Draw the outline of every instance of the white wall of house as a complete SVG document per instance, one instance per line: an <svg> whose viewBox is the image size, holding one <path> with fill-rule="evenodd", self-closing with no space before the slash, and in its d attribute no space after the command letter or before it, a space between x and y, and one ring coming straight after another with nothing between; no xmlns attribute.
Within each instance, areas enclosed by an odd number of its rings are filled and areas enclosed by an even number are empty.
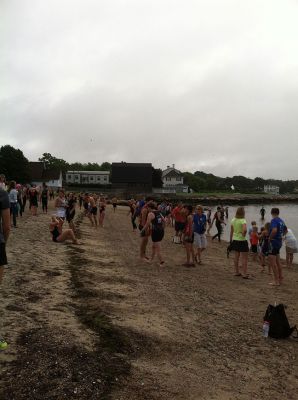
<svg viewBox="0 0 298 400"><path fill-rule="evenodd" d="M110 182L110 172L108 171L67 171L66 176L66 182L69 184L73 183L82 184L109 184Z"/></svg>
<svg viewBox="0 0 298 400"><path fill-rule="evenodd" d="M175 169L175 166L174 163L172 167L168 166L167 169L162 172L163 187L169 187L183 185L184 182L182 173L179 170Z"/></svg>
<svg viewBox="0 0 298 400"><path fill-rule="evenodd" d="M264 192L266 193L279 194L279 187L274 185L265 185L264 188Z"/></svg>

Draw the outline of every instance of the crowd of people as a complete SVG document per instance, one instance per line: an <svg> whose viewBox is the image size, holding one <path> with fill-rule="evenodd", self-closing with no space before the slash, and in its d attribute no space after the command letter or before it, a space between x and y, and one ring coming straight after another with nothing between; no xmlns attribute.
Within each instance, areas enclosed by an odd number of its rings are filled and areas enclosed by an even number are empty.
<svg viewBox="0 0 298 400"><path fill-rule="evenodd" d="M162 242L165 236L165 229L170 228L173 233L172 238L173 244L181 245L185 252L185 261L182 266L191 267L202 264L202 257L207 248L208 242L207 237L215 224L216 232L211 238L212 241L216 239L221 242L223 231L223 225L228 225L229 207L218 206L213 215L210 207L186 205L181 202L175 205L167 201L157 202L151 197L136 200L132 199L128 202L130 219L133 232L139 232L140 238L139 254L141 262L152 263L157 258L159 265L163 267L166 263L162 249ZM48 213L48 201L53 199L55 211L50 220L49 231L53 242L58 243L69 241L76 245L80 244L76 236L74 220L77 209L81 210L81 214L88 218L92 227L104 227L105 214L107 203L111 203L113 213L117 213L118 199L114 197L108 201L103 195L85 193L67 193L61 188L56 191L44 184L40 187L17 184L14 180L6 184L4 175L0 175L0 285L3 277L3 268L7 263L5 247L11 228L17 227L17 218L23 216L27 203L33 217L38 215L37 209L40 205L42 213ZM283 280L283 276L280 258L280 250L284 242L286 247L286 264L289 268L293 262L293 255L298 252L297 241L293 233L279 216L279 208L271 208L271 220L259 228L254 220L248 229L244 207L238 207L235 215L230 222L230 242L227 247L227 257L232 251L234 255L234 275L247 279L251 277L248 271L249 252L253 261L260 262L261 272L265 272L265 266L268 265L268 273L273 275L272 286L280 286ZM6 341L0 337L0 350L7 347ZM262 224L266 211L263 205L260 211ZM152 248L149 256L147 248L151 238ZM66 221L69 228L63 228Z"/></svg>
<svg viewBox="0 0 298 400"><path fill-rule="evenodd" d="M161 266L166 263L162 256L161 243L164 237L164 231L167 226L173 226L175 233L173 237L173 243L185 245L186 261L183 265L187 267L193 267L202 263L202 254L207 248L207 236L215 223L216 233L212 236L212 240L217 239L220 243L223 230L222 226L227 224L228 216L228 207L218 206L213 215L210 208L204 208L200 205L196 206L179 204L175 206L167 202L155 203L152 198L136 200L132 199L129 202L129 210L133 231L140 230L141 239L140 248L140 257L142 261L151 262L157 254ZM251 228L247 226L244 207L239 207L230 224L230 242L227 248L227 256L233 251L234 259L235 276L240 276L249 280L248 265L249 253L252 253L252 261L259 262L261 267L261 272L265 271L266 261L268 266L268 273L273 274L274 280L269 285L276 286L281 285L283 278L280 260L280 250L284 242L286 247L286 266L290 267L293 263L293 255L298 252L298 244L293 232L288 228L280 217L278 208L271 208L271 222L266 223L259 229L255 221L251 222ZM151 257L147 257L146 250L150 236L152 243L152 250ZM264 221L265 209L263 205L260 211L261 221Z"/></svg>

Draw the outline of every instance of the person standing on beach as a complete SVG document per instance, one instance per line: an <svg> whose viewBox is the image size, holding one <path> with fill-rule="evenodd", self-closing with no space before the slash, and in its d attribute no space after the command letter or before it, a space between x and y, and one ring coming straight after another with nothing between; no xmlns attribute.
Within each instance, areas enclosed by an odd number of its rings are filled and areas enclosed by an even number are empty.
<svg viewBox="0 0 298 400"><path fill-rule="evenodd" d="M203 211L203 207L199 205L196 210L197 211L193 218L194 241L194 247L197 249L196 252L195 258L199 265L200 263L201 265L201 256L202 252L206 249L207 245L207 241L205 232L206 232L207 219L206 216Z"/></svg>
<svg viewBox="0 0 298 400"><path fill-rule="evenodd" d="M247 230L247 223L245 217L245 212L244 207L239 207L236 212L235 217L231 220L230 243L230 250L235 252L234 262L235 272L235 276L241 276L245 279L248 279L247 267L248 265L248 255L249 249L248 242L246 238ZM240 273L239 266L239 261L241 257L242 269L242 274Z"/></svg>
<svg viewBox="0 0 298 400"><path fill-rule="evenodd" d="M112 202L113 209L114 213L116 212L117 202L118 204L118 199L115 197L113 197L111 202Z"/></svg>
<svg viewBox="0 0 298 400"><path fill-rule="evenodd" d="M150 224L146 229L143 229L146 224L149 211L148 204L154 200L151 198L147 198L145 203L142 208L140 214L140 221L139 228L141 237L140 250L140 257L141 261L148 261L149 259L150 258L146 256L146 251L148 243L149 238L151 234L151 228Z"/></svg>
<svg viewBox="0 0 298 400"><path fill-rule="evenodd" d="M183 242L185 247L186 253L186 263L183 264L183 266L190 267L194 267L195 265L195 257L193 245L194 240L193 223L193 207L190 205L188 205L184 207L184 211L186 218L186 222L183 234Z"/></svg>
<svg viewBox="0 0 298 400"><path fill-rule="evenodd" d="M29 191L30 207L32 215L33 216L37 216L38 200L38 191L36 187L37 186L33 184Z"/></svg>
<svg viewBox="0 0 298 400"><path fill-rule="evenodd" d="M5 247L9 236L10 230L10 205L9 196L3 188L0 188L0 286L3 279L4 271L4 267L7 263L6 251ZM1 336L1 330L0 332L0 351L7 348L7 343ZM1 325L2 318L0 318L0 327L2 330L2 323Z"/></svg>
<svg viewBox="0 0 298 400"><path fill-rule="evenodd" d="M279 216L279 208L272 208L271 213L272 219L270 224L269 243L269 254L268 259L274 275L274 282L268 283L273 286L280 286L283 280L282 271L280 260L280 250L282 246L282 237L287 233L287 228L283 220Z"/></svg>
<svg viewBox="0 0 298 400"><path fill-rule="evenodd" d="M298 246L296 238L294 234L291 229L287 229L287 231L284 237L284 239L286 247L286 263L287 267L291 267L293 263L294 252L295 253L297 253L298 251Z"/></svg>
<svg viewBox="0 0 298 400"><path fill-rule="evenodd" d="M164 236L165 218L157 208L156 203L150 201L147 205L148 213L146 222L141 232L145 233L149 229L151 233L152 247L151 262L153 261L156 254L159 261L159 265L162 266L164 265L164 261L161 252L161 242Z"/></svg>
<svg viewBox="0 0 298 400"><path fill-rule="evenodd" d="M1 189L6 190L6 182L5 184L6 179L4 174L0 174L0 188L3 188Z"/></svg>
<svg viewBox="0 0 298 400"><path fill-rule="evenodd" d="M66 216L66 209L67 205L65 195L65 193L63 189L59 189L58 193L58 197L56 198L55 203L54 205L56 209L56 213L57 217L61 218L64 220Z"/></svg>
<svg viewBox="0 0 298 400"><path fill-rule="evenodd" d="M15 181L11 181L9 185L8 190L10 205L10 214L12 217L13 222L13 226L16 228L17 227L16 220L18 213L18 192L16 189L16 183Z"/></svg>
<svg viewBox="0 0 298 400"><path fill-rule="evenodd" d="M43 187L41 193L41 197L42 209L43 213L47 213L48 209L48 207L49 191L47 186L44 182L43 184Z"/></svg>
<svg viewBox="0 0 298 400"><path fill-rule="evenodd" d="M221 240L222 228L222 224L226 224L224 221L224 216L222 216L222 209L221 207L217 207L217 211L215 212L209 231L212 227L215 220L215 224L217 231L217 232L212 238L213 241L217 236L219 243Z"/></svg>
<svg viewBox="0 0 298 400"><path fill-rule="evenodd" d="M185 228L186 221L186 217L184 213L184 208L182 202L181 202L173 209L172 214L173 219L174 217L175 225L175 235L178 239L178 241L174 243L182 243L182 235Z"/></svg>

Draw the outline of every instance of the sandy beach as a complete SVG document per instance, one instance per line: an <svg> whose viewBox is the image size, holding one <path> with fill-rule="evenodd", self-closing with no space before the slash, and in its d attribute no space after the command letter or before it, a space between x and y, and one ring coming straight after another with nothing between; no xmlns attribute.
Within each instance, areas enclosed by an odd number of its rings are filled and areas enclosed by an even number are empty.
<svg viewBox="0 0 298 400"><path fill-rule="evenodd" d="M118 207L116 213L108 206L104 228L94 229L86 218L77 210L76 223L82 246L52 243L48 228L50 216L41 214L34 218L26 211L24 217L18 219L18 229L13 229L7 246L9 263L0 292L0 315L3 335L9 343L8 349L0 353L0 400L20 399L45 400L75 399L148 400L206 400L297 399L298 387L298 341L293 339L279 341L262 337L263 316L269 303L283 303L287 305L287 315L291 325L298 324L298 301L297 297L298 265L284 272L284 284L278 288L269 287L271 277L250 259L248 272L253 276L248 280L233 276L233 256L226 258L226 243L211 242L208 237L208 248L203 257L203 264L194 268L182 267L186 255L182 246L172 243L173 229L169 227L162 243L166 264L160 268L157 262L151 265L140 262L138 257L139 235L132 231L127 207Z"/></svg>

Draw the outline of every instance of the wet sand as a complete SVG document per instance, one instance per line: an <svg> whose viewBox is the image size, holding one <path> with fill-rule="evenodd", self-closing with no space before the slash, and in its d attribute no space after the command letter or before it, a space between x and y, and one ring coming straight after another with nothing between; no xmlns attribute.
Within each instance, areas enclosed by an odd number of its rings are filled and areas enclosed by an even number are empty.
<svg viewBox="0 0 298 400"><path fill-rule="evenodd" d="M48 227L49 216L41 215L35 218L26 213L22 220L18 219L19 227L12 231L8 246L9 268L5 270L5 277L0 292L0 316L3 326L2 333L9 342L9 349L0 353L0 399L111 399L116 400L177 399L181 400L212 399L296 399L298 390L298 342L293 339L279 341L262 338L262 319L268 303L281 302L287 305L287 315L291 325L298 322L298 305L297 294L298 272L297 264L292 270L285 270L284 285L276 289L269 286L270 276L260 273L260 267L250 260L249 269L253 279L247 280L233 276L233 258L226 259L226 244L209 241L202 265L191 268L182 267L185 257L183 246L171 243L172 228L168 228L163 243L166 264L162 268L156 263L149 265L138 260L139 235L132 231L126 207L118 207L116 214L108 207L104 228L91 228L89 220L78 215L76 221L83 246L51 243Z"/></svg>

